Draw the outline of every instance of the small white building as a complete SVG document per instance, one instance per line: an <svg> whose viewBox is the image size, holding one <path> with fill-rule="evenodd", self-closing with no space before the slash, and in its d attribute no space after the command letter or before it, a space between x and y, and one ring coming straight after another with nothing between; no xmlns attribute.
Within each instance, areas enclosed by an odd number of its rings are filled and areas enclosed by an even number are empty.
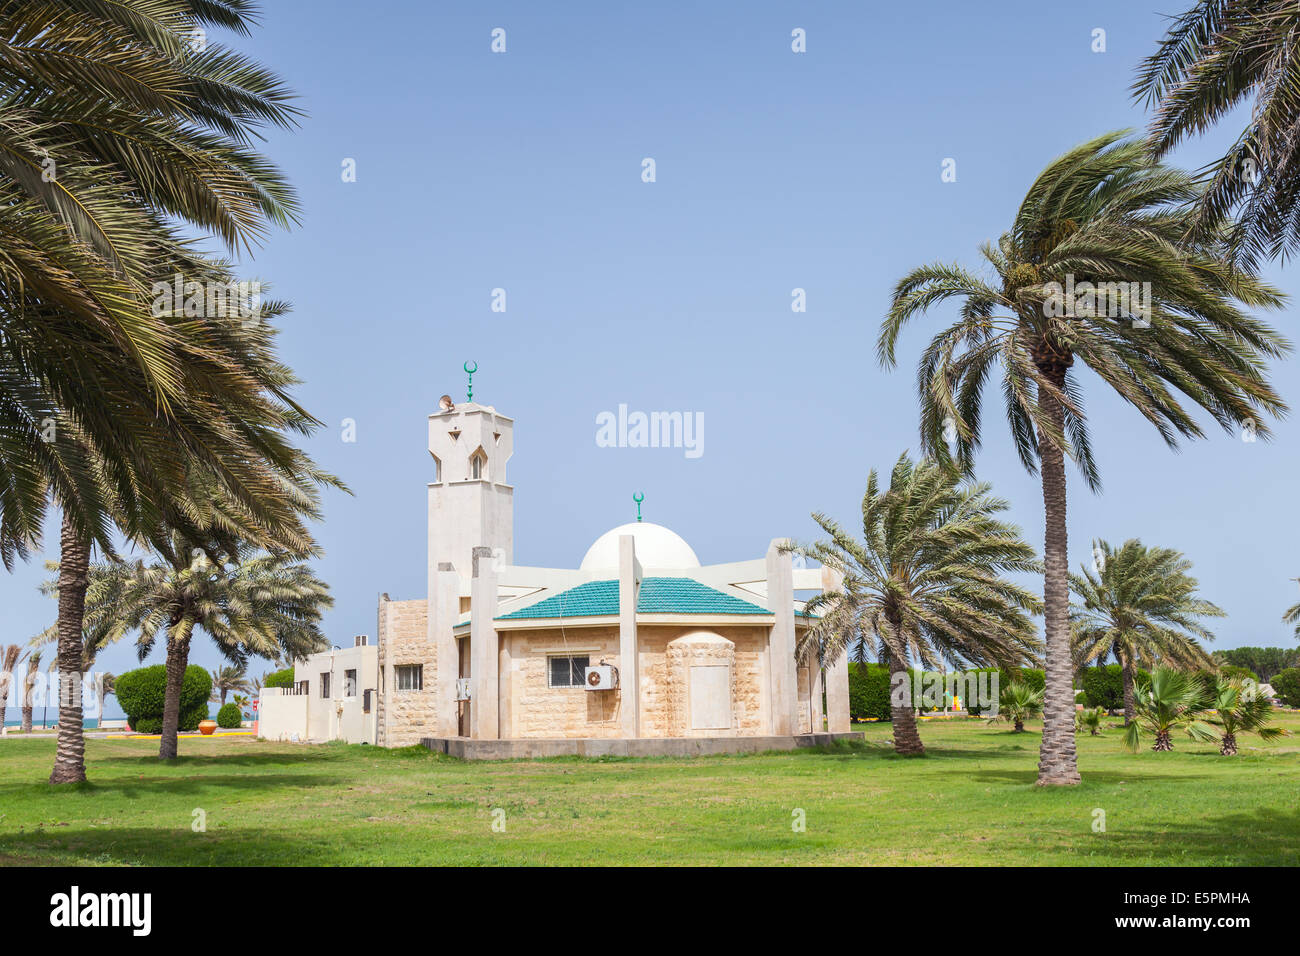
<svg viewBox="0 0 1300 956"><path fill-rule="evenodd" d="M315 742L340 740L352 743L375 744L377 739L376 691L378 686L378 649L363 635L356 638L352 647L331 649L294 662L295 687L291 688L263 688L258 705L258 736L269 740Z"/></svg>

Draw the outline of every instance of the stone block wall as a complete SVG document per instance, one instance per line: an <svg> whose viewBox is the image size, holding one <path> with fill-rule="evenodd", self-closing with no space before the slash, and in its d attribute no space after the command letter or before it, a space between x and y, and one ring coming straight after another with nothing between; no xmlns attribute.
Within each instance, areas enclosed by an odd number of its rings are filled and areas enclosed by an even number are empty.
<svg viewBox="0 0 1300 956"><path fill-rule="evenodd" d="M509 700L509 707L503 708L502 737L530 738L621 737L620 703L622 691L588 691L581 687L549 687L549 658L553 656L588 656L593 666L603 660L617 667L619 639L617 627L604 626L583 628L515 630L502 633L503 653L501 658L509 670L501 672L502 700Z"/></svg>
<svg viewBox="0 0 1300 956"><path fill-rule="evenodd" d="M377 629L378 659L380 688L377 716L379 745L389 747L398 747L418 743L421 738L432 735L436 726L437 656L435 647L428 639L428 614L426 600L392 601L385 594L379 601ZM422 665L422 691L397 691L394 671L395 665Z"/></svg>

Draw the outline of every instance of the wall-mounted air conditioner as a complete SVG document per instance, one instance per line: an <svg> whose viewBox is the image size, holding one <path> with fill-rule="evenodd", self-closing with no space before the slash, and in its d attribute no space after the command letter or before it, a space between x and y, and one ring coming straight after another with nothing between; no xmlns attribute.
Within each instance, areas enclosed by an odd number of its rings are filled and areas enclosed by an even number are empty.
<svg viewBox="0 0 1300 956"><path fill-rule="evenodd" d="M585 673L585 688L590 691L599 691L615 689L618 685L618 674L617 669L610 665L587 666Z"/></svg>
<svg viewBox="0 0 1300 956"><path fill-rule="evenodd" d="M470 699L471 695L471 678L457 678L455 688L455 700L460 701L466 701Z"/></svg>

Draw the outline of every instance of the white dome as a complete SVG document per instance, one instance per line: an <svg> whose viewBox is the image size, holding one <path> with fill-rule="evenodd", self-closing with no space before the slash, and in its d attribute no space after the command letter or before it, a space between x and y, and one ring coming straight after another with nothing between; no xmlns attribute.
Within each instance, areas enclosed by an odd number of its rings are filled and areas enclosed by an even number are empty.
<svg viewBox="0 0 1300 956"><path fill-rule="evenodd" d="M635 539L636 558L643 568L669 569L700 567L699 559L684 539L666 527L648 522L632 522L612 529L599 537L588 550L580 565L581 570L617 570L619 565L619 536L632 535Z"/></svg>

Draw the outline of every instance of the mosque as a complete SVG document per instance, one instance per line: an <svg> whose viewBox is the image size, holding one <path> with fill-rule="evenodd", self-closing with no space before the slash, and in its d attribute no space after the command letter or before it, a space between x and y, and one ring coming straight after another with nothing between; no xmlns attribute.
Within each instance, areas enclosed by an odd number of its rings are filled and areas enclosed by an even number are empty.
<svg viewBox="0 0 1300 956"><path fill-rule="evenodd" d="M667 528L639 518L610 530L594 541L576 568L528 567L514 563L513 492L506 473L513 450L513 420L471 398L457 405L446 396L428 420L428 445L435 473L428 487L428 589L426 598L399 601L382 594L378 607L374 742L389 747L419 744L453 755L472 758L576 754L669 755L786 749L824 743L849 732L848 664L802 666L795 658L796 641L812 621L795 594L833 586L823 569L795 568L782 538L773 541L765 556L704 567L686 540Z"/></svg>

